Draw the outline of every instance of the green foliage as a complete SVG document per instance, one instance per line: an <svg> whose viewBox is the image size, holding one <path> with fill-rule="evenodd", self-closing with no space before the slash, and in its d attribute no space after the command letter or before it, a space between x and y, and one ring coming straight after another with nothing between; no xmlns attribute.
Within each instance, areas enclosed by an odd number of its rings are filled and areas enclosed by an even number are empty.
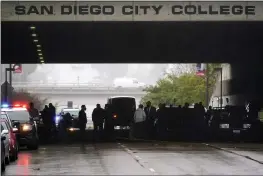
<svg viewBox="0 0 263 176"><path fill-rule="evenodd" d="M148 93L142 98L141 103L145 104L147 101L151 101L153 105L157 106L160 103L183 105L186 101L191 104L194 103L201 102L205 103L206 95L206 77L195 76L195 73L186 73L179 77L175 75L171 74L167 74L165 78L161 79L157 82L155 86L150 86L144 90ZM209 79L210 77L209 84L209 91L211 96L217 76L217 75L214 71L215 68L220 67L220 64L209 64Z"/></svg>

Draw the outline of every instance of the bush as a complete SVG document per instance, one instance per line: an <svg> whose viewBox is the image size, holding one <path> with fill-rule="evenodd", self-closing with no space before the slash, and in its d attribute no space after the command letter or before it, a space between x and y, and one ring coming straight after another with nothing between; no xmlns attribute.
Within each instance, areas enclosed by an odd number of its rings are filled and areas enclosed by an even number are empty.
<svg viewBox="0 0 263 176"><path fill-rule="evenodd" d="M18 102L25 103L29 104L27 103L33 102L35 106L36 109L41 110L43 109L45 105L48 101L48 99L41 99L37 94L33 94L28 92L24 90L19 90L21 91L14 91L12 94L12 101L13 103Z"/></svg>

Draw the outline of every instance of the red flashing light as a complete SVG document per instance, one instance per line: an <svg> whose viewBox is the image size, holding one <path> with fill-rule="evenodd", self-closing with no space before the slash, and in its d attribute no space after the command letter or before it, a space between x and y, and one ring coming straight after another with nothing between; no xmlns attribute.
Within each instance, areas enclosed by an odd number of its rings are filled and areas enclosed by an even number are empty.
<svg viewBox="0 0 263 176"><path fill-rule="evenodd" d="M24 108L28 107L24 104L14 104L14 107L17 108L22 108L20 107Z"/></svg>

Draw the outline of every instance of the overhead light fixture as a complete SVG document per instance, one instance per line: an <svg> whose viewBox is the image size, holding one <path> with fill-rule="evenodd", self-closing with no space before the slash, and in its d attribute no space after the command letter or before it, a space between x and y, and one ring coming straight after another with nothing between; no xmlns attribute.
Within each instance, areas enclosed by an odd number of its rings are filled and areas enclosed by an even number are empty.
<svg viewBox="0 0 263 176"><path fill-rule="evenodd" d="M33 40L34 42L38 42L38 40Z"/></svg>
<svg viewBox="0 0 263 176"><path fill-rule="evenodd" d="M37 47L40 48L42 46L38 44Z"/></svg>
<svg viewBox="0 0 263 176"><path fill-rule="evenodd" d="M43 57L40 57L40 60L43 60Z"/></svg>
<svg viewBox="0 0 263 176"><path fill-rule="evenodd" d="M44 61L42 60L39 62L44 63Z"/></svg>
<svg viewBox="0 0 263 176"><path fill-rule="evenodd" d="M37 28L35 26L31 26L30 29L33 30Z"/></svg>
<svg viewBox="0 0 263 176"><path fill-rule="evenodd" d="M32 37L35 37L38 36L34 33L33 32Z"/></svg>
<svg viewBox="0 0 263 176"><path fill-rule="evenodd" d="M39 56L42 56L42 53L38 53Z"/></svg>
<svg viewBox="0 0 263 176"><path fill-rule="evenodd" d="M39 52L41 52L41 49L36 50Z"/></svg>

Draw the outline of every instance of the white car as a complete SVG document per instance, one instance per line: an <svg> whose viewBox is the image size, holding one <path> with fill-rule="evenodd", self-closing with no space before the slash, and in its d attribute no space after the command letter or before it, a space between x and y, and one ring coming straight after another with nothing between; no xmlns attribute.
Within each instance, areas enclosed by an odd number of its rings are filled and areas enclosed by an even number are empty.
<svg viewBox="0 0 263 176"><path fill-rule="evenodd" d="M136 78L129 78L123 77L125 78L116 78L114 81L114 87L121 88L121 87L126 88L143 88L147 85L144 83L139 82Z"/></svg>

